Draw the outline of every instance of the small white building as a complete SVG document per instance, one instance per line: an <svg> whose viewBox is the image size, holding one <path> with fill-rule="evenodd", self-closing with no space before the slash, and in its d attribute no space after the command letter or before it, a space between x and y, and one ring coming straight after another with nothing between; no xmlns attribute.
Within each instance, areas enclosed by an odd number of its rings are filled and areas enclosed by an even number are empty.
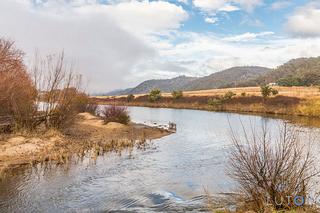
<svg viewBox="0 0 320 213"><path fill-rule="evenodd" d="M276 83L269 83L268 86L278 86L278 84Z"/></svg>

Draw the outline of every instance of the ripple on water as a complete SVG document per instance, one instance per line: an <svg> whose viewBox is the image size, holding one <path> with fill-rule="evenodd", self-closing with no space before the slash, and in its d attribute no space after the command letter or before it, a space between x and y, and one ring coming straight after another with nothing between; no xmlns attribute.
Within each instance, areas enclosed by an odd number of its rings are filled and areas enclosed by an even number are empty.
<svg viewBox="0 0 320 213"><path fill-rule="evenodd" d="M202 212L207 210L204 204L205 196L197 196L189 200L182 197L178 195L173 192L163 191L159 191L152 193L146 194L143 196L138 197L134 199L125 199L121 202L121 206L120 210L124 211L133 212L197 212L202 211ZM110 211L118 211L114 210L110 209Z"/></svg>

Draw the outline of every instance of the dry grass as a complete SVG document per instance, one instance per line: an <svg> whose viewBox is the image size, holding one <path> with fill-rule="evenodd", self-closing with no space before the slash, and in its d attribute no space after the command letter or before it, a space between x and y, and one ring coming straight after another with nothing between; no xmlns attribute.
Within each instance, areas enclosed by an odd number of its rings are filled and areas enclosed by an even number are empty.
<svg viewBox="0 0 320 213"><path fill-rule="evenodd" d="M284 115L314 116L319 118L320 114L320 93L319 88L315 87L273 87L279 91L279 94L273 97L265 98L261 97L260 87L249 87L245 88L233 88L195 91L183 92L184 96L175 101L170 93L164 93L162 99L154 103L148 102L148 95L136 95L134 100L128 103L125 96L110 97L106 96L92 97L92 99L97 101L100 104L111 104L133 106L158 107L164 108L193 109L215 111L225 111L251 113L262 113ZM221 105L213 106L208 104L208 99L221 99L224 95L231 91L237 95L229 100L223 100ZM241 94L243 93L247 94L244 96Z"/></svg>
<svg viewBox="0 0 320 213"><path fill-rule="evenodd" d="M120 125L113 123L104 125L102 120L87 113L82 113L77 116L75 123L68 128L62 133L55 130L47 130L44 132L21 132L13 134L0 135L0 173L10 168L18 167L22 165L31 165L39 163L54 162L59 164L69 162L74 155L80 158L84 156L88 156L94 159L98 156L110 151L114 151L119 152L124 149L145 148L148 140L162 137L170 133L167 131L138 124Z"/></svg>
<svg viewBox="0 0 320 213"><path fill-rule="evenodd" d="M260 87L244 87L242 88L234 88L218 89L195 91L184 92L184 95L189 96L205 96L220 95L224 95L226 92L231 91L238 95L239 97L244 91L247 95L252 96L261 96ZM309 97L320 96L319 88L317 87L277 87L279 86L273 88L279 91L279 95L293 97L304 97L302 98Z"/></svg>
<svg viewBox="0 0 320 213"><path fill-rule="evenodd" d="M308 98L300 105L299 106L297 110L300 114L310 116L319 116L320 114L320 98Z"/></svg>
<svg viewBox="0 0 320 213"><path fill-rule="evenodd" d="M231 91L235 93L235 94L239 96L244 92L248 95L251 96L261 96L260 87L242 87L240 88L235 88L213 89L209 90L189 91L185 91L184 90L183 95L187 97L194 96L212 96L223 95L229 91ZM320 94L319 87L281 87L277 86L273 88L279 91L279 95L287 96L292 97L298 97L302 98L313 97L320 97ZM95 96L92 98L103 99L107 98L111 98L114 96ZM165 97L172 97L171 93L163 93L161 94ZM143 96L148 94L138 94L134 96L137 97ZM122 96L116 96L116 98L127 97L124 95Z"/></svg>

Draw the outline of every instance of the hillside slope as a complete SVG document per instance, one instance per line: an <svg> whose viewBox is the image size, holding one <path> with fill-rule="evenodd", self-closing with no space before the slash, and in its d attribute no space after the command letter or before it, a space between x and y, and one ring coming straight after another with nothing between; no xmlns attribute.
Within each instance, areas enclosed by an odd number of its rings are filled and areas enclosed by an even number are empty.
<svg viewBox="0 0 320 213"><path fill-rule="evenodd" d="M203 77L195 80L188 85L184 90L198 90L211 89L231 87L236 87L239 85L243 84L243 83L263 76L269 72L271 71L271 69L263 67L253 66L246 66L242 67L234 67L220 72L214 73L208 76Z"/></svg>
<svg viewBox="0 0 320 213"><path fill-rule="evenodd" d="M122 90L117 90L107 93L107 95L118 95L137 94L141 94L148 93L153 89L159 89L163 92L170 92L174 90L179 90L184 87L197 78L194 77L180 76L175 78L169 79L160 79L156 80L156 79L144 81L137 86L136 87Z"/></svg>
<svg viewBox="0 0 320 213"><path fill-rule="evenodd" d="M143 82L136 87L122 90L118 90L107 93L107 95L119 95L136 94L140 94L149 93L151 90L156 88L161 90L163 92L170 92L174 90L181 90L185 91L190 90L197 90L212 89L230 87L235 87L249 80L257 79L257 78L262 76L271 71L271 69L262 67L254 66L248 66L246 67L235 67L203 77L199 78L193 77L180 76L175 78L170 79L152 80L148 80Z"/></svg>
<svg viewBox="0 0 320 213"><path fill-rule="evenodd" d="M269 83L272 82L276 82L280 85L287 86L301 86L320 85L320 57L315 57L311 58L304 58L294 59L280 66L265 76L265 82Z"/></svg>
<svg viewBox="0 0 320 213"><path fill-rule="evenodd" d="M136 87L131 90L130 93L135 94L141 94L150 92L150 90L155 89L159 89L164 92L170 92L174 90L180 90L180 89L185 87L191 82L195 80L197 78L192 77L181 76L174 78L170 79L152 80L150 80L143 82Z"/></svg>

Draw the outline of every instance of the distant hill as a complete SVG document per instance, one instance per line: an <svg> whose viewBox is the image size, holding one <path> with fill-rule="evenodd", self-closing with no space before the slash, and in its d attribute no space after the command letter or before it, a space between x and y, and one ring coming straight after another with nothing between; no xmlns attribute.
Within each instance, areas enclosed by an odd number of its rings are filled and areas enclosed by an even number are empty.
<svg viewBox="0 0 320 213"><path fill-rule="evenodd" d="M310 58L302 58L294 59L280 66L274 70L264 77L265 83L276 82L280 85L285 86L301 86L320 85L320 57L314 57Z"/></svg>
<svg viewBox="0 0 320 213"><path fill-rule="evenodd" d="M174 78L170 79L152 80L148 80L143 82L136 87L131 90L130 93L133 94L141 94L150 92L150 90L155 89L159 89L163 92L170 92L174 90L179 90L186 87L189 84L197 78L194 77L181 76Z"/></svg>
<svg viewBox="0 0 320 213"><path fill-rule="evenodd" d="M101 94L103 97L104 95L109 96L124 95L131 94L130 91L134 88L129 88L125 89L121 89L115 90L105 93Z"/></svg>
<svg viewBox="0 0 320 213"><path fill-rule="evenodd" d="M253 66L246 66L244 67L235 67L203 77L199 78L193 77L180 76L175 78L170 79L152 80L148 80L143 82L137 86L133 88L122 90L116 90L108 93L105 95L119 95L136 94L140 94L149 93L151 90L156 88L161 90L163 92L170 92L174 90L184 90L182 91L191 90L195 90L212 89L219 88L234 87L246 82L249 80L253 80L265 75L267 73L271 71L271 69L263 67Z"/></svg>
<svg viewBox="0 0 320 213"><path fill-rule="evenodd" d="M248 81L256 79L263 76L269 72L271 71L271 69L263 67L253 66L244 66L242 67L235 67L221 71L221 72L214 73L208 76L203 77L195 80L188 85L187 86L184 90L195 90L214 89L219 88L236 87Z"/></svg>
<svg viewBox="0 0 320 213"><path fill-rule="evenodd" d="M156 80L156 79L144 81L137 86L136 87L122 90L118 90L112 91L106 94L107 95L118 95L137 94L141 94L148 93L153 89L159 89L163 92L170 92L174 90L178 90L185 87L191 82L196 79L198 79L194 77L180 76L175 78L169 79L160 79Z"/></svg>
<svg viewBox="0 0 320 213"><path fill-rule="evenodd" d="M240 86L254 86L266 84L271 83L276 83L281 86L301 86L320 85L320 57L313 57L309 58L303 58L293 59L271 71L262 76L255 79L248 80L247 82L243 82Z"/></svg>

